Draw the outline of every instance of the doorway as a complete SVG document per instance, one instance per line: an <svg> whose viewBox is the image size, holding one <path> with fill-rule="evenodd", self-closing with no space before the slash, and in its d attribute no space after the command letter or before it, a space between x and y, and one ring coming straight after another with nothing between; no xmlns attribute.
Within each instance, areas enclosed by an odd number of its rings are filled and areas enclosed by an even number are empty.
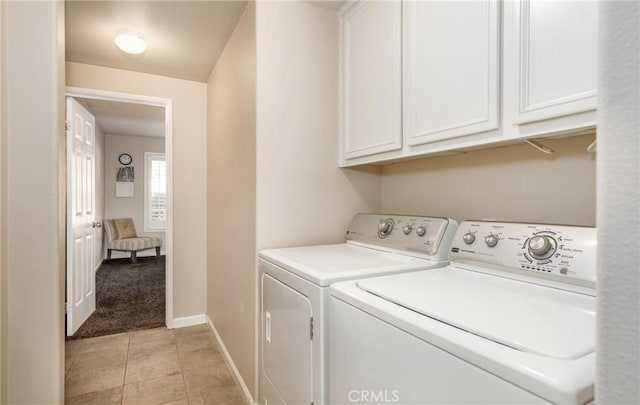
<svg viewBox="0 0 640 405"><path fill-rule="evenodd" d="M172 234L173 228L172 217L172 151L172 103L170 99L161 98L83 88L67 87L66 95L75 99L85 100L85 104L92 104L96 105L108 103L117 104L125 103L133 109L144 110L163 109L163 115L161 121L164 138L164 157L163 166L167 173L163 173L166 180L166 192L164 202L164 218L165 222L163 248L165 256L164 264L165 268L164 277L165 290L164 294L165 308L164 320L167 327L172 328L173 312L173 269ZM155 158L155 162L157 167L158 153L147 156L143 153L138 160L138 167L141 169ZM148 224L146 218L135 226L148 232L152 232L155 230L147 228ZM142 179L145 171L140 170L136 175L146 183L148 179ZM106 211L104 211L104 218L96 218L96 223L110 217ZM148 190L145 189L143 193L137 193L146 195ZM116 257L123 252L114 252ZM104 257L101 249L98 254ZM156 209L154 219L158 218ZM128 263L129 258L121 260ZM159 152L150 149L148 152ZM69 290L66 295L69 299ZM105 170L110 170L108 165ZM155 253L153 248L150 253ZM145 256L143 253L138 256ZM124 192L127 193L126 186Z"/></svg>

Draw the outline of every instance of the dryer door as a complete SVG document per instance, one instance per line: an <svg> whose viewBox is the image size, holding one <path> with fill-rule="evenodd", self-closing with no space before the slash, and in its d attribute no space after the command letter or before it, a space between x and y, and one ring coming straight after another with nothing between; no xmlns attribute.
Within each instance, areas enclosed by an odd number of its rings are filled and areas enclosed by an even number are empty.
<svg viewBox="0 0 640 405"><path fill-rule="evenodd" d="M312 307L308 298L265 273L262 279L262 365L264 373L267 378L284 403L289 404L312 404L312 352L311 327Z"/></svg>

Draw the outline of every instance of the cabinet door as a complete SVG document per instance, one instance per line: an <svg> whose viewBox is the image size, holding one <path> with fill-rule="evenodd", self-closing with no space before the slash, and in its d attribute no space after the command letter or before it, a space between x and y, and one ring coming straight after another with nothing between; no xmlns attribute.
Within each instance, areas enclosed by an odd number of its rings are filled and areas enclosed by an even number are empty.
<svg viewBox="0 0 640 405"><path fill-rule="evenodd" d="M404 5L403 27L404 107L404 133L408 145L416 145L488 131L499 128L500 52L500 9L498 1L406 1Z"/></svg>
<svg viewBox="0 0 640 405"><path fill-rule="evenodd" d="M262 330L261 335L263 372L273 388L262 393L268 395L268 391L275 391L278 395L268 402L276 404L281 397L283 404L308 404L313 402L312 393L312 347L310 323L312 315L311 303L308 298L268 275L264 274L262 281Z"/></svg>
<svg viewBox="0 0 640 405"><path fill-rule="evenodd" d="M362 1L356 3L341 16L341 130L342 158L349 159L396 150L402 148L401 93L401 17L402 7L400 1Z"/></svg>
<svg viewBox="0 0 640 405"><path fill-rule="evenodd" d="M516 58L512 64L517 70L518 113L514 121L517 125L596 109L597 65L597 2L577 1L539 1L519 1L514 4L513 19L514 36L518 40L514 42Z"/></svg>

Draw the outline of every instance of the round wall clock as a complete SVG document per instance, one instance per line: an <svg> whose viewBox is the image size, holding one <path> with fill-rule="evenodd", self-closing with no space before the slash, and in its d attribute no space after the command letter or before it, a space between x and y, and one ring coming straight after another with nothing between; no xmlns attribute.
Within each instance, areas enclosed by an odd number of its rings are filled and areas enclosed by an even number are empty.
<svg viewBox="0 0 640 405"><path fill-rule="evenodd" d="M127 153L124 153L119 155L119 162L123 165L128 165L132 163L132 159L131 155Z"/></svg>

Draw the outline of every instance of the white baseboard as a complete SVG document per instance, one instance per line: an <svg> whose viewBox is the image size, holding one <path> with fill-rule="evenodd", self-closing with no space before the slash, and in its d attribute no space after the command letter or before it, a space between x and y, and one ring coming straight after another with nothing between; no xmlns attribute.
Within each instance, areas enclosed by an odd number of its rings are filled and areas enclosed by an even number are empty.
<svg viewBox="0 0 640 405"><path fill-rule="evenodd" d="M181 328L185 327L198 325L207 323L207 318L205 314L197 314L199 315L188 316L186 317L174 318L171 325L166 325L170 328Z"/></svg>
<svg viewBox="0 0 640 405"><path fill-rule="evenodd" d="M218 345L222 352L225 362L232 373L232 376L240 388L244 396L243 401L248 405L258 405L253 399L250 391L246 385L232 359L221 338L211 320L207 314L206 316L207 322L209 326L212 330L215 337Z"/></svg>
<svg viewBox="0 0 640 405"><path fill-rule="evenodd" d="M95 266L94 271L94 275L97 271L102 265L104 261L104 259L101 259L99 263Z"/></svg>

